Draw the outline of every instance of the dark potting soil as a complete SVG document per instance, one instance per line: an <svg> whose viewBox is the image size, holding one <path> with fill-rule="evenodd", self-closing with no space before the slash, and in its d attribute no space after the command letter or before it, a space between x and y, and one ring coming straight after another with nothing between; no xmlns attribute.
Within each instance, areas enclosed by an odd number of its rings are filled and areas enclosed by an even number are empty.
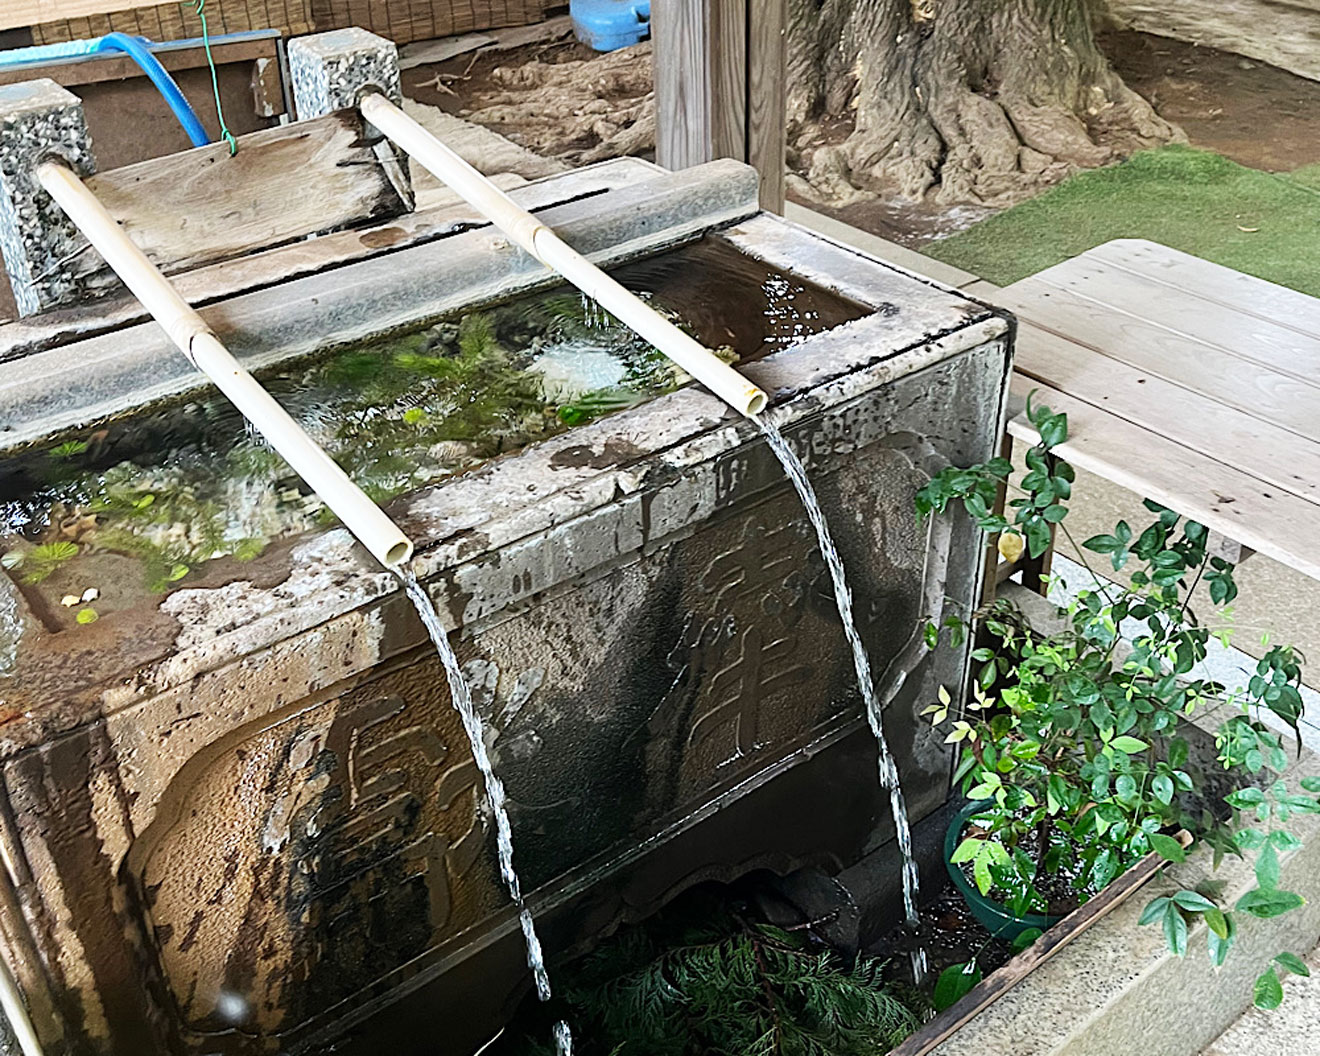
<svg viewBox="0 0 1320 1056"><path fill-rule="evenodd" d="M1079 887L1077 883L1082 874L1080 867L1073 866L1052 872L1041 872L1034 880L1035 889L1046 899L1046 907L1033 907L1033 912L1043 912L1053 916L1065 916L1096 895L1104 885L1084 884ZM1041 857L1039 831L1033 831L1022 838L1017 848L1034 862L1039 862ZM997 885L990 890L989 897L999 902L1007 902L1011 896ZM969 884L976 886L971 864L962 864L961 868ZM982 833L973 822L963 834L974 836ZM1122 869L1128 868L1134 861L1122 864Z"/></svg>
<svg viewBox="0 0 1320 1056"><path fill-rule="evenodd" d="M926 949L928 969L927 987L931 986L945 968L975 959L983 974L988 975L1011 959L1015 952L1009 942L996 938L975 919L962 896L944 877L937 893L922 903L921 923L915 936L905 924L897 925L864 952L886 963L886 976L898 982L911 983L908 953L918 941Z"/></svg>

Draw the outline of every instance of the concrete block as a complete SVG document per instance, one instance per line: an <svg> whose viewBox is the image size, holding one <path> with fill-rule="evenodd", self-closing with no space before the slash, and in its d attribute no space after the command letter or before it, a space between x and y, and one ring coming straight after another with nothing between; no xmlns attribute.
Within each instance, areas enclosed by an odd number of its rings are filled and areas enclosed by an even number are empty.
<svg viewBox="0 0 1320 1056"><path fill-rule="evenodd" d="M84 177L95 171L94 159L80 99L48 78L0 86L0 246L20 315L28 316L76 300L80 290L71 265L73 255L85 244L73 224L35 180L35 168L44 160L59 157Z"/></svg>
<svg viewBox="0 0 1320 1056"><path fill-rule="evenodd" d="M301 120L318 117L336 110L355 107L364 91L373 88L380 91L397 104L402 105L397 48L393 42L356 27L296 38L288 46L289 65L297 115Z"/></svg>

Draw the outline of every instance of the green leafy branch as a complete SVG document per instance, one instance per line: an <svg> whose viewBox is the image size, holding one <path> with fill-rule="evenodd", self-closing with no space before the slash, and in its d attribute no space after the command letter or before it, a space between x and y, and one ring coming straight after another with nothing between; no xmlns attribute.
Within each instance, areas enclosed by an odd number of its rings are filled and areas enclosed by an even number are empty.
<svg viewBox="0 0 1320 1056"><path fill-rule="evenodd" d="M1232 564L1207 552L1209 530L1150 500L1153 522L1136 531L1126 521L1081 543L1081 549L1104 556L1127 584L1095 580L1063 610L1063 630L1041 634L1009 603L998 600L979 614L982 644L970 654L975 666L970 698L957 715L947 688L926 711L935 725L950 724L945 741L959 746L954 782L978 808L952 860L966 869L982 894L996 896L1016 915L1049 910L1042 883L1064 876L1077 901L1085 901L1147 853L1182 862L1188 852L1171 833L1182 828L1213 848L1217 867L1225 854L1254 856L1256 885L1229 907L1208 892L1185 891L1152 901L1141 922L1161 925L1170 951L1185 956L1189 923L1205 920L1212 963L1221 965L1235 944L1239 915L1268 919L1301 906L1300 895L1279 889L1280 857L1301 844L1285 825L1291 816L1320 812L1320 779L1305 778L1296 792L1282 778L1288 760L1281 738L1261 718L1267 711L1291 728L1300 746L1301 662L1293 648L1270 648L1245 686L1234 690L1194 674L1213 636L1227 644L1228 626L1213 631L1199 619L1192 600L1202 584L1226 624L1237 591ZM1007 504L1013 520L996 512L995 503L1012 472L1004 460L942 471L915 497L919 517L943 513L956 504L985 532L1018 533L1034 557L1049 547L1051 527L1064 523L1074 473L1050 453L1067 439L1067 417L1028 401L1028 414L1041 439L1027 454L1022 497ZM1237 709L1216 731L1217 762L1238 784L1218 809L1178 724L1199 708L1228 703ZM1256 998L1266 1008L1279 990L1279 974L1305 967L1283 953L1257 979ZM948 628L929 625L925 641L934 648Z"/></svg>

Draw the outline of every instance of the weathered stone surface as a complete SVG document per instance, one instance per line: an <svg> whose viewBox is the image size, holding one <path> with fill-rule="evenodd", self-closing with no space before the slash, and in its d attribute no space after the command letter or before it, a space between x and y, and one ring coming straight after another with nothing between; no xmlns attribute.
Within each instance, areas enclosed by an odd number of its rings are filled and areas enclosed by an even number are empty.
<svg viewBox="0 0 1320 1056"><path fill-rule="evenodd" d="M1203 1052L1201 1056L1308 1056L1315 1051L1320 1033L1320 951L1314 951L1306 959L1311 973L1308 977L1289 975L1284 980L1284 1003L1279 1009L1268 1011L1252 1008L1245 1013Z"/></svg>
<svg viewBox="0 0 1320 1056"><path fill-rule="evenodd" d="M349 267L309 276L205 306L199 312L247 369L256 370L329 346L364 341L377 334L417 326L468 305L511 297L552 281L544 266L489 228L463 231ZM189 364L155 323L144 323L29 355L32 325L18 322L0 328L0 452L48 434L118 414L143 402L176 396L204 388L207 380ZM606 194L582 172L550 180L541 186L562 185L564 195L542 200L539 215L577 249L605 266L687 241L716 226L749 217L757 211L756 171L733 161L719 161L676 175L636 162L649 178L632 177ZM913 282L910 296L919 296L923 288Z"/></svg>
<svg viewBox="0 0 1320 1056"><path fill-rule="evenodd" d="M398 105L402 105L397 48L393 42L357 27L343 29L300 37L290 41L288 48L290 74L297 113L301 120L318 117L336 110L356 107L364 91L374 89L384 94Z"/></svg>
<svg viewBox="0 0 1320 1056"><path fill-rule="evenodd" d="M365 1051L430 1052L439 1021L454 1052L472 1050L527 985L520 940L494 867L493 835L436 659L391 576L375 570L341 529L295 541L246 579L176 590L126 635L118 612L99 620L62 667L19 668L2 692L23 714L0 729L0 772L8 807L0 819L21 912L5 919L37 948L55 1008L44 1022L96 1053L321 1051L330 1040ZM887 807L825 570L804 513L755 427L693 387L574 431L399 502L392 510L420 545L415 567L447 617L491 731L491 754L509 789L518 863L552 953L580 949L621 921L647 915L689 885L760 868L845 867L890 838ZM810 469L851 574L860 623L887 701L891 738L915 816L937 809L947 797L949 751L915 715L940 685L960 682L965 658L918 648L921 618L969 610L979 595L981 540L965 520L917 525L910 496L940 466L985 459L996 449L1007 363L1006 323L988 311L766 217L723 235L741 250L844 290L873 314L751 364L747 372L776 396L776 417ZM353 285L355 266L326 277L320 293ZM616 217L616 243L638 238ZM396 317L408 286L384 310Z"/></svg>
<svg viewBox="0 0 1320 1056"><path fill-rule="evenodd" d="M82 176L94 172L94 160L80 100L49 79L0 86L0 245L17 306L21 315L31 315L77 298L80 290L69 265L71 253L79 247L82 239L72 223L37 182L34 169L44 160L60 158Z"/></svg>

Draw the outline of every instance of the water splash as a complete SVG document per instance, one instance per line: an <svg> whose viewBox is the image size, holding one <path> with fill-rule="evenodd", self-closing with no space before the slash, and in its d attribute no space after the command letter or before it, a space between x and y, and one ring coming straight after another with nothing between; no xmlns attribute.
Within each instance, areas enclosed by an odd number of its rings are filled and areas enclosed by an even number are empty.
<svg viewBox="0 0 1320 1056"><path fill-rule="evenodd" d="M869 725L878 745L880 784L888 791L898 846L903 857L902 874L905 917L910 928L915 929L920 922L917 904L919 873L912 847L911 830L897 767L884 733L881 701L877 694L868 656L854 618L852 598L842 561L804 466L777 427L763 416L758 416L756 420L798 494L814 528L832 580L836 602L850 647ZM912 951L913 976L917 986L923 982L927 968L925 948L918 944Z"/></svg>
<svg viewBox="0 0 1320 1056"><path fill-rule="evenodd" d="M443 663L454 706L460 716L474 759L483 778L487 799L496 823L498 861L501 874L516 908L527 951L527 963L533 974L537 994L541 1001L549 1001L551 989L542 949L531 914L525 902L513 861L513 842L503 783L494 771L485 742L485 724L477 712L467 683L439 615L426 591L409 569L395 569L407 595L414 605ZM568 1023L560 1021L553 1027L558 1056L572 1056L572 1037Z"/></svg>

